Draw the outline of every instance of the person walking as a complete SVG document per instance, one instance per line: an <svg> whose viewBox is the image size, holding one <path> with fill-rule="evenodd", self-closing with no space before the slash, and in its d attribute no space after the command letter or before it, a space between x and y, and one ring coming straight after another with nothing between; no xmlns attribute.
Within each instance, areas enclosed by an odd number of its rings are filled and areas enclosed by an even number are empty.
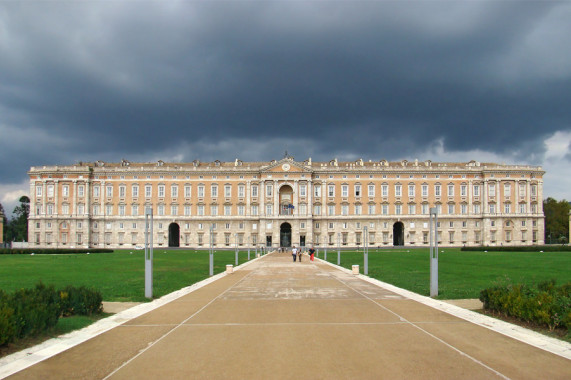
<svg viewBox="0 0 571 380"><path fill-rule="evenodd" d="M292 249L293 262L297 261L296 260L297 252L297 248L294 246Z"/></svg>
<svg viewBox="0 0 571 380"><path fill-rule="evenodd" d="M310 260L313 261L314 261L314 258L315 250L312 246L309 250Z"/></svg>
<svg viewBox="0 0 571 380"><path fill-rule="evenodd" d="M298 251L298 259L300 263L302 260L302 250L301 247Z"/></svg>

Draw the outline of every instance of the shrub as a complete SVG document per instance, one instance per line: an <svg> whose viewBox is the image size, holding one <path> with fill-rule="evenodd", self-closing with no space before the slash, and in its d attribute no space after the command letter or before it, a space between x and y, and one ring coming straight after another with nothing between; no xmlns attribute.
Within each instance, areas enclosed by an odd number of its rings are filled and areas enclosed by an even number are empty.
<svg viewBox="0 0 571 380"><path fill-rule="evenodd" d="M67 254L90 253L111 253L115 251L108 249L79 249L57 248L59 249L23 248L14 249L6 248L0 248L0 254L56 254Z"/></svg>
<svg viewBox="0 0 571 380"><path fill-rule="evenodd" d="M78 315L90 315L102 313L102 296L98 291L82 286L78 288L71 286L67 286L67 287L59 291L61 311L63 316Z"/></svg>
<svg viewBox="0 0 571 380"><path fill-rule="evenodd" d="M571 286L571 282L558 287L554 279L540 283L534 288L519 284L513 285L497 285L491 288L482 290L480 294L480 299L483 303L484 309L493 311L539 325L547 327L551 330L559 327L563 327L569 330L571 327L571 299L570 294Z"/></svg>
<svg viewBox="0 0 571 380"><path fill-rule="evenodd" d="M77 288L69 286L57 292L53 286L47 286L40 282L33 289L21 289L11 294L6 293L0 289L0 346L25 337L38 335L47 331L56 325L60 316L78 315L90 315L102 313L102 296L98 291L84 287Z"/></svg>

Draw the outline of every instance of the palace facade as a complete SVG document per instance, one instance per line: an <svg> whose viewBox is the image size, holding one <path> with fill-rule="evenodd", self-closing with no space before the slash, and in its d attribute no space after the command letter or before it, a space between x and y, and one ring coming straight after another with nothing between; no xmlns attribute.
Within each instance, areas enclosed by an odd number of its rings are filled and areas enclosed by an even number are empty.
<svg viewBox="0 0 571 380"><path fill-rule="evenodd" d="M211 243L217 248L297 246L338 247L379 246L429 246L429 208L437 208L437 233L439 246L518 245L544 244L544 217L542 207L543 172L541 167L471 162L461 163L411 162L365 161L339 162L335 159L328 162L297 161L287 156L270 162L212 162L170 163L99 162L62 166L31 167L30 173L29 247L112 248L131 248L143 246L145 241L145 215L147 208L153 211L154 246L161 247L209 248Z"/></svg>

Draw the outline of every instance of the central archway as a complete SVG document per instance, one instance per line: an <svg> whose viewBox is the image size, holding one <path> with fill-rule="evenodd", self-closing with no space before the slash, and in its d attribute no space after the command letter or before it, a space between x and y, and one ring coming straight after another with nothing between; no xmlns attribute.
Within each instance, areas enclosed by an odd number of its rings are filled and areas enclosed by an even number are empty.
<svg viewBox="0 0 571 380"><path fill-rule="evenodd" d="M178 224L176 223L171 223L168 229L169 233L168 238L168 246L171 247L180 247L180 228Z"/></svg>
<svg viewBox="0 0 571 380"><path fill-rule="evenodd" d="M396 246L404 246L404 224L401 222L396 222L393 226L393 245Z"/></svg>
<svg viewBox="0 0 571 380"><path fill-rule="evenodd" d="M283 223L280 227L280 246L283 247L291 247L292 232L292 228L290 224L288 223Z"/></svg>

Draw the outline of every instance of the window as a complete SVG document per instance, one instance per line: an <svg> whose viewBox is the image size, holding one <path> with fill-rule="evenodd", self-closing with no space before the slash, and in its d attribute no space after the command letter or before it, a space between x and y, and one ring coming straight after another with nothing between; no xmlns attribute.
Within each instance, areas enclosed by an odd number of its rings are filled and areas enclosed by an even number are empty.
<svg viewBox="0 0 571 380"><path fill-rule="evenodd" d="M422 193L422 197L427 197L428 195L428 185L424 184L423 184L421 188Z"/></svg>
<svg viewBox="0 0 571 380"><path fill-rule="evenodd" d="M537 185L531 185L531 194L533 197L537 196Z"/></svg>
<svg viewBox="0 0 571 380"><path fill-rule="evenodd" d="M106 215L112 215L113 213L113 205L106 205Z"/></svg>
<svg viewBox="0 0 571 380"><path fill-rule="evenodd" d="M251 208L251 213L253 216L257 216L258 214L258 206L256 205L252 205Z"/></svg>
<svg viewBox="0 0 571 380"><path fill-rule="evenodd" d="M301 216L305 216L307 213L307 205L305 204L300 204L299 207L299 215Z"/></svg>
<svg viewBox="0 0 571 380"><path fill-rule="evenodd" d="M333 205L328 205L328 215L331 216L335 215L335 206Z"/></svg>
<svg viewBox="0 0 571 380"><path fill-rule="evenodd" d="M62 188L62 196L64 197L68 197L69 195L69 186L67 185L63 185Z"/></svg>
<svg viewBox="0 0 571 380"><path fill-rule="evenodd" d="M165 206L163 205L158 205L157 210L157 214L160 216L164 216L165 214Z"/></svg>
<svg viewBox="0 0 571 380"><path fill-rule="evenodd" d="M341 214L345 216L346 215L348 215L348 211L349 207L347 204L343 204L341 207Z"/></svg>
<svg viewBox="0 0 571 380"><path fill-rule="evenodd" d="M525 197L526 193L526 185L523 183L522 182L519 186L519 196L521 197Z"/></svg>
<svg viewBox="0 0 571 380"><path fill-rule="evenodd" d="M465 215L466 213L467 215L467 204L461 204L461 214Z"/></svg>
<svg viewBox="0 0 571 380"><path fill-rule="evenodd" d="M402 214L402 205L398 204L396 205L395 206L395 214L399 215Z"/></svg>
<svg viewBox="0 0 571 380"><path fill-rule="evenodd" d="M321 205L314 205L314 215L321 215Z"/></svg>
<svg viewBox="0 0 571 380"><path fill-rule="evenodd" d="M510 203L506 203L505 205L504 203L504 211L507 215L508 214L511 212L511 205Z"/></svg>
<svg viewBox="0 0 571 380"><path fill-rule="evenodd" d="M356 197L360 197L361 195L361 186L362 185L359 184L355 185L355 195Z"/></svg>
<svg viewBox="0 0 571 380"><path fill-rule="evenodd" d="M186 216L190 216L191 214L191 206L189 205L185 205L184 208L184 215Z"/></svg>
<svg viewBox="0 0 571 380"><path fill-rule="evenodd" d="M475 185L473 186L474 196L476 196L476 197L480 196L480 187L479 185Z"/></svg>
<svg viewBox="0 0 571 380"><path fill-rule="evenodd" d="M122 185L120 185L119 188L119 197L124 198L126 195L126 186Z"/></svg>
<svg viewBox="0 0 571 380"><path fill-rule="evenodd" d="M273 206L271 204L267 204L266 207L266 214L267 216L271 216L272 214L272 210Z"/></svg>
<svg viewBox="0 0 571 380"><path fill-rule="evenodd" d="M415 215L416 213L416 205L412 204L409 204L408 207L408 214L411 215Z"/></svg>
<svg viewBox="0 0 571 380"><path fill-rule="evenodd" d="M428 215L429 213L429 204L425 203L423 203L421 207L422 207L422 214L424 215Z"/></svg>
<svg viewBox="0 0 571 380"><path fill-rule="evenodd" d="M491 183L493 184L489 184L488 190L489 192L489 196L491 197L495 197L496 193L496 189L495 184Z"/></svg>
<svg viewBox="0 0 571 380"><path fill-rule="evenodd" d="M113 195L113 187L112 185L108 185L107 187L106 185L106 196L108 197L112 197Z"/></svg>
<svg viewBox="0 0 571 380"><path fill-rule="evenodd" d="M382 214L384 215L388 215L388 206L387 204L383 204L382 207Z"/></svg>
<svg viewBox="0 0 571 380"><path fill-rule="evenodd" d="M178 214L178 205L171 205L171 215L173 216L177 216Z"/></svg>
<svg viewBox="0 0 571 380"><path fill-rule="evenodd" d="M119 205L118 209L120 217L121 216L125 216L125 205Z"/></svg>
<svg viewBox="0 0 571 380"><path fill-rule="evenodd" d="M191 186L189 185L185 185L184 190L185 194L185 198L190 198L191 196Z"/></svg>
<svg viewBox="0 0 571 380"><path fill-rule="evenodd" d="M491 203L489 205L489 212L493 214L497 211L496 210L495 204Z"/></svg>
<svg viewBox="0 0 571 380"><path fill-rule="evenodd" d="M314 190L314 196L317 197L321 197L321 185L315 185Z"/></svg>
<svg viewBox="0 0 571 380"><path fill-rule="evenodd" d="M300 196L302 197L306 197L307 195L307 185L303 184L301 185L300 186Z"/></svg>
<svg viewBox="0 0 571 380"><path fill-rule="evenodd" d="M368 207L368 214L370 215L374 215L376 212L375 208L376 210L375 204L369 204Z"/></svg>
<svg viewBox="0 0 571 380"><path fill-rule="evenodd" d="M199 198L203 198L205 195L205 186L203 185L198 185L198 196Z"/></svg>
<svg viewBox="0 0 571 380"><path fill-rule="evenodd" d="M518 206L520 206L519 209L520 214L525 214L526 212L526 204L522 203Z"/></svg>
<svg viewBox="0 0 571 380"><path fill-rule="evenodd" d="M216 205L211 205L210 209L211 213L210 211L211 216L217 216L218 214L218 206Z"/></svg>
<svg viewBox="0 0 571 380"><path fill-rule="evenodd" d="M139 195L139 186L137 185L132 185L132 197L137 198Z"/></svg>
<svg viewBox="0 0 571 380"><path fill-rule="evenodd" d="M383 197L387 197L388 195L388 185L384 184L381 187L382 195Z"/></svg>
<svg viewBox="0 0 571 380"><path fill-rule="evenodd" d="M408 189L408 196L412 198L415 196L415 185L413 184L409 184Z"/></svg>
<svg viewBox="0 0 571 380"><path fill-rule="evenodd" d="M273 185L271 184L267 184L266 187L266 195L267 197L271 197L272 195Z"/></svg>
<svg viewBox="0 0 571 380"><path fill-rule="evenodd" d="M448 195L449 197L453 197L454 195L454 186L453 184L449 184L448 187Z"/></svg>
<svg viewBox="0 0 571 380"><path fill-rule="evenodd" d="M145 196L146 198L150 198L152 195L152 186L150 185L145 185Z"/></svg>
<svg viewBox="0 0 571 380"><path fill-rule="evenodd" d="M51 184L47 186L47 196L50 197L54 197L54 186L55 185ZM98 197L99 195L99 188L100 187L96 186L94 188L94 197ZM97 196L95 193L97 188Z"/></svg>
<svg viewBox="0 0 571 380"><path fill-rule="evenodd" d="M258 185L252 185L251 189L252 197L258 197Z"/></svg>
<svg viewBox="0 0 571 380"><path fill-rule="evenodd" d="M204 205L198 205L197 210L198 215L200 216L204 216L205 212Z"/></svg>
<svg viewBox="0 0 571 380"><path fill-rule="evenodd" d="M374 197L375 195L375 185L371 184L369 184L368 187L368 196L370 197Z"/></svg>
<svg viewBox="0 0 571 380"><path fill-rule="evenodd" d="M131 212L132 216L138 216L138 205L132 205L131 208Z"/></svg>
<svg viewBox="0 0 571 380"><path fill-rule="evenodd" d="M329 184L331 185L328 185L328 197L334 197L335 195L335 186L333 184Z"/></svg>
<svg viewBox="0 0 571 380"><path fill-rule="evenodd" d="M402 195L402 185L398 184L396 184L395 187L395 196L397 197L401 197Z"/></svg>
<svg viewBox="0 0 571 380"><path fill-rule="evenodd" d="M214 185L211 185L211 197L216 198L214 197L218 197L218 187L215 183Z"/></svg>
<svg viewBox="0 0 571 380"><path fill-rule="evenodd" d="M62 214L66 215L69 214L69 205L67 204L63 204L62 207Z"/></svg>
<svg viewBox="0 0 571 380"><path fill-rule="evenodd" d="M474 214L480 214L480 211L481 209L479 204L475 204L473 207L473 210Z"/></svg>
<svg viewBox="0 0 571 380"><path fill-rule="evenodd" d="M348 185L342 185L341 187L342 193L342 197L348 197Z"/></svg>
<svg viewBox="0 0 571 380"><path fill-rule="evenodd" d="M224 215L226 216L230 216L231 214L231 206L229 205L224 205Z"/></svg>
<svg viewBox="0 0 571 380"><path fill-rule="evenodd" d="M505 183L504 186L504 197L509 197L511 194L511 184L509 183Z"/></svg>
<svg viewBox="0 0 571 380"><path fill-rule="evenodd" d="M245 206L243 205L239 205L238 208L238 215L240 216L244 216L245 214Z"/></svg>
<svg viewBox="0 0 571 380"><path fill-rule="evenodd" d="M455 213L455 205L453 204L448 204L448 214L452 215L453 214Z"/></svg>
<svg viewBox="0 0 571 380"><path fill-rule="evenodd" d="M36 188L36 196L41 198L42 194L43 189L41 185L37 185Z"/></svg>
<svg viewBox="0 0 571 380"><path fill-rule="evenodd" d="M243 185L239 185L238 188L238 197L242 198L245 197L245 186Z"/></svg>
<svg viewBox="0 0 571 380"><path fill-rule="evenodd" d="M461 185L461 194L459 194L463 197L467 196L467 185L463 185L465 184Z"/></svg>
<svg viewBox="0 0 571 380"><path fill-rule="evenodd" d="M79 185L78 188L78 196L80 197L84 197L84 189L85 189L84 185Z"/></svg>
<svg viewBox="0 0 571 380"><path fill-rule="evenodd" d="M225 196L226 198L230 198L231 196L231 185L225 185L224 190Z"/></svg>
<svg viewBox="0 0 571 380"><path fill-rule="evenodd" d="M441 195L441 186L440 184L436 184L435 187L435 195L436 197L440 197Z"/></svg>
<svg viewBox="0 0 571 380"><path fill-rule="evenodd" d="M172 185L171 188L171 197L173 198L177 198L178 196L178 186L176 185Z"/></svg>

